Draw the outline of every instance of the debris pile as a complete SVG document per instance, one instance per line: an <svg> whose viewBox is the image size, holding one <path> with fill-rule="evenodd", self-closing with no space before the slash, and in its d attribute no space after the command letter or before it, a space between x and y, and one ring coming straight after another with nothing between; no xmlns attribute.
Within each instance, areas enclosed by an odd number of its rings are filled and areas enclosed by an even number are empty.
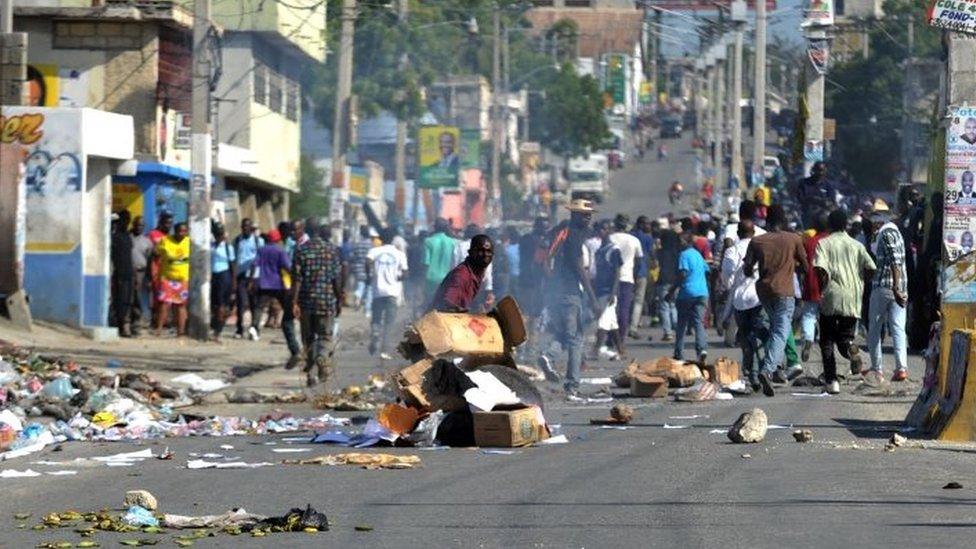
<svg viewBox="0 0 976 549"><path fill-rule="evenodd" d="M675 393L675 400L693 402L728 399L744 387L740 377L740 366L738 362L722 356L711 364L700 364L678 360L670 357L662 357L641 362L634 360L612 379L614 384L621 388L628 388L631 396L645 398L667 398L669 388L678 389Z"/></svg>

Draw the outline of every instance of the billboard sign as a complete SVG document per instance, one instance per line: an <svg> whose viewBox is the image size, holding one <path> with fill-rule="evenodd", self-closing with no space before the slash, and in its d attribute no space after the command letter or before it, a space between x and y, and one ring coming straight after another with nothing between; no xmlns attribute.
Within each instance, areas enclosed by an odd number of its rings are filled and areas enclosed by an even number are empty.
<svg viewBox="0 0 976 549"><path fill-rule="evenodd" d="M437 126L424 126L419 129L419 175L418 187L425 188L458 187L461 162L460 149L461 137L459 128L452 126L435 125Z"/></svg>

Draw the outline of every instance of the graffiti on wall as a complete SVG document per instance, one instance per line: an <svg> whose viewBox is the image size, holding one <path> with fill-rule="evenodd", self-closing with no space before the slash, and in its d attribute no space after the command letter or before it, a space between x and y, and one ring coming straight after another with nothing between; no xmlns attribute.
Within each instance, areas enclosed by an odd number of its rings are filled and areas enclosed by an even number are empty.
<svg viewBox="0 0 976 549"><path fill-rule="evenodd" d="M26 189L26 252L68 252L80 243L80 221L85 172L84 158L81 152L79 117L71 112L27 113L0 118L0 141L7 143L18 143L24 146L24 185Z"/></svg>

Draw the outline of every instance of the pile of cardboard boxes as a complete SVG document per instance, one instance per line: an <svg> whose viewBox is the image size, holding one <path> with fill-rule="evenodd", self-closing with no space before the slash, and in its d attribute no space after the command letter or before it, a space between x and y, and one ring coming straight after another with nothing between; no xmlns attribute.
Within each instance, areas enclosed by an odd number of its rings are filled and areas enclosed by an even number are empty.
<svg viewBox="0 0 976 549"><path fill-rule="evenodd" d="M701 365L674 359L667 356L642 362L633 361L614 378L614 383L620 388L629 388L631 396L646 398L660 398L667 397L669 388L686 388L703 381L714 383L721 387L728 387L740 379L740 367L737 361L722 357L711 364Z"/></svg>

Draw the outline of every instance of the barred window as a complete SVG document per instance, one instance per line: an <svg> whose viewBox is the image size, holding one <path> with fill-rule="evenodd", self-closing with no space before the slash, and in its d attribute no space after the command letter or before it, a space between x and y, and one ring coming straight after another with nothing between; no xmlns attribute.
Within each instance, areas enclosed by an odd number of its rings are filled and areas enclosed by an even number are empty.
<svg viewBox="0 0 976 549"><path fill-rule="evenodd" d="M290 79L285 79L286 100L285 115L289 120L298 121L299 117L300 100L299 83Z"/></svg>
<svg viewBox="0 0 976 549"><path fill-rule="evenodd" d="M283 113L283 99L282 78L280 74L269 70L269 83L268 87L269 91L268 106L272 111L279 113Z"/></svg>
<svg viewBox="0 0 976 549"><path fill-rule="evenodd" d="M268 100L267 96L268 92L267 87L268 71L266 66L258 62L256 62L253 74L254 94L254 101L259 104L268 105Z"/></svg>

